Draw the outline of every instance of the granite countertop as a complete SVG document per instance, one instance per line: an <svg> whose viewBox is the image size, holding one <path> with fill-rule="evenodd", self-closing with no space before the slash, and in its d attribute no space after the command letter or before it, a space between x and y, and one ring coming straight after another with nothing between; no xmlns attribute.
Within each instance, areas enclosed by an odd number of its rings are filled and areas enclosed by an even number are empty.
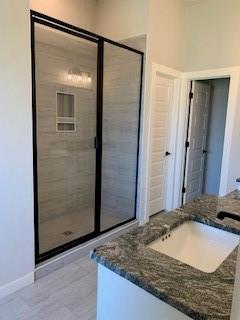
<svg viewBox="0 0 240 320"><path fill-rule="evenodd" d="M206 195L184 206L169 213L160 213L152 217L149 223L126 234L93 250L92 255L92 259L130 281L193 319L209 319L213 320L230 319L235 274L237 255L237 247L218 268L214 273L206 273L192 267L170 257L160 253L147 247L147 245L169 231L168 226L172 229L186 221L193 220L217 227L234 233L240 235L240 222L226 218L222 221L216 218L217 213L222 210L240 214L240 192L234 192L225 197L218 197Z"/></svg>

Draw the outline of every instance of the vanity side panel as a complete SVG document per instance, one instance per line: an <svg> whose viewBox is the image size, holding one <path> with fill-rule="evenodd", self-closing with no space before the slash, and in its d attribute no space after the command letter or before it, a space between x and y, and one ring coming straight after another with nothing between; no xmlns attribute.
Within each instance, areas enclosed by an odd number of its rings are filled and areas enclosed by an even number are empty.
<svg viewBox="0 0 240 320"><path fill-rule="evenodd" d="M130 320L134 319L143 320L149 319L154 320L168 319L175 320L190 320L190 318L142 289L138 287L134 284L114 273L114 272L99 264L98 267L98 283L97 306L97 320Z"/></svg>

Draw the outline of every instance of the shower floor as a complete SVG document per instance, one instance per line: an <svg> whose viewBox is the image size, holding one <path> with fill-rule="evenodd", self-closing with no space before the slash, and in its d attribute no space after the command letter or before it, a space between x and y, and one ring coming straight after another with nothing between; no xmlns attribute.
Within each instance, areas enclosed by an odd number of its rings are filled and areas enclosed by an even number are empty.
<svg viewBox="0 0 240 320"><path fill-rule="evenodd" d="M70 241L78 239L80 237L90 233L94 231L94 214L92 208L86 208L77 213L73 213L53 218L39 223L39 242L40 254L55 248L64 244ZM124 221L130 218L126 216L119 216L111 214L105 211L102 211L101 216L102 216L101 221L102 226L101 231L107 229Z"/></svg>

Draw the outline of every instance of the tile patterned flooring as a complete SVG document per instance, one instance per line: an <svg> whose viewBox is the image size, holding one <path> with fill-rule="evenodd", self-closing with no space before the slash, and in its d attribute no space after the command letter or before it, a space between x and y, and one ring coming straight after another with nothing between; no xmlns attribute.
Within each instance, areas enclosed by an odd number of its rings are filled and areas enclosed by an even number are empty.
<svg viewBox="0 0 240 320"><path fill-rule="evenodd" d="M74 261L73 263L67 265L61 269L53 272L45 277L38 280L33 284L19 291L0 300L0 319L3 320L96 320L96 314L97 268L95 263L88 258L90 257L85 257Z"/></svg>

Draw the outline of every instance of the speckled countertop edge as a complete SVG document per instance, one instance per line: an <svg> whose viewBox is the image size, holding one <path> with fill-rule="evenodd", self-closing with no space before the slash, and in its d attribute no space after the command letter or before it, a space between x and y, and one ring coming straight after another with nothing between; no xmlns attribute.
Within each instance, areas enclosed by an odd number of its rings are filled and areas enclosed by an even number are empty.
<svg viewBox="0 0 240 320"><path fill-rule="evenodd" d="M240 235L240 223L230 219L218 220L216 216L219 211L223 210L238 213L240 214L240 202L238 199L239 193L232 193L225 197L215 197L206 195L194 201L183 207L166 214L162 213L152 217L149 223L130 232L94 250L91 255L92 259L133 283L192 318L197 320L204 319L218 320L223 319L230 319L231 306L237 255L237 247L214 273L205 273L170 257L146 247L149 243L157 239L167 232L169 229L173 229L185 221L193 220L219 228Z"/></svg>

